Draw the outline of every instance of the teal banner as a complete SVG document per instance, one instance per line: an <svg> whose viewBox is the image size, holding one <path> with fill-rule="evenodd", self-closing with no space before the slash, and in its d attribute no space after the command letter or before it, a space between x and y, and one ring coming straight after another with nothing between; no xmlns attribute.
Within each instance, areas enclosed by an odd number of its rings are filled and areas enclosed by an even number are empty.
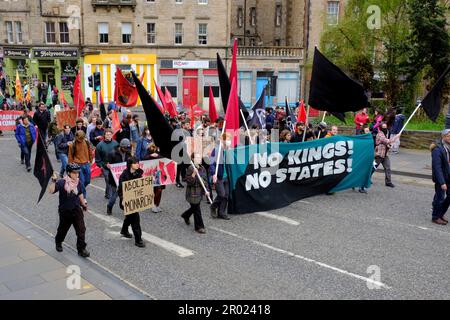
<svg viewBox="0 0 450 320"><path fill-rule="evenodd" d="M338 136L301 143L272 143L239 147L226 152L226 167L230 182L230 196L229 213L236 214L242 214L273 210L285 207L296 201L310 197L331 192L337 192L353 188L370 187L374 156L374 143L371 135L361 135L357 136Z"/></svg>

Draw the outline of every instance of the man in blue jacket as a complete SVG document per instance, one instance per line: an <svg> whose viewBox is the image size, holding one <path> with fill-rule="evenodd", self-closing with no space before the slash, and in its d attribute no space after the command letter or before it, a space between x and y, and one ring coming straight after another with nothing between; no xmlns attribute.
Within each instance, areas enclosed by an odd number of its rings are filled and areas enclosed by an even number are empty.
<svg viewBox="0 0 450 320"><path fill-rule="evenodd" d="M450 205L450 129L445 129L442 133L442 140L431 146L432 156L432 177L435 184L435 194L433 202L432 218L432 222L439 225L447 225L448 221L444 217Z"/></svg>
<svg viewBox="0 0 450 320"><path fill-rule="evenodd" d="M34 126L30 124L28 117L22 117L22 122L17 126L15 134L16 139L21 149L21 152L24 156L25 163L27 171L30 172L31 170L31 166L30 162L32 147L36 139L36 130Z"/></svg>

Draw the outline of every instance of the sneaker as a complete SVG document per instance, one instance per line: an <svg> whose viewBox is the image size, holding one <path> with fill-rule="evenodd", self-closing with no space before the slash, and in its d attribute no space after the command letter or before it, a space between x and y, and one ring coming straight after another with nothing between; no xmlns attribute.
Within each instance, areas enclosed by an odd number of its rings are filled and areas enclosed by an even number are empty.
<svg viewBox="0 0 450 320"><path fill-rule="evenodd" d="M159 213L163 211L158 207L155 207L150 210L154 213Z"/></svg>
<svg viewBox="0 0 450 320"><path fill-rule="evenodd" d="M145 243L142 241L138 242L136 242L135 245L140 248L145 248Z"/></svg>
<svg viewBox="0 0 450 320"><path fill-rule="evenodd" d="M62 243L56 243L56 251L59 252L63 252L63 250Z"/></svg>
<svg viewBox="0 0 450 320"><path fill-rule="evenodd" d="M31 167L27 167L27 172L30 172L32 168Z"/></svg>
<svg viewBox="0 0 450 320"><path fill-rule="evenodd" d="M206 230L203 228L201 229L194 231L198 233L201 234L206 234Z"/></svg>
<svg viewBox="0 0 450 320"><path fill-rule="evenodd" d="M125 238L130 239L134 237L127 231L125 232L121 232L121 236L123 236Z"/></svg>
<svg viewBox="0 0 450 320"><path fill-rule="evenodd" d="M218 218L224 220L228 220L226 221L231 220L229 216L227 215L223 216L219 216Z"/></svg>
<svg viewBox="0 0 450 320"><path fill-rule="evenodd" d="M395 186L391 183L386 183L386 186L391 188L395 188Z"/></svg>
<svg viewBox="0 0 450 320"><path fill-rule="evenodd" d="M107 215L111 216L112 214L112 207L111 209L108 205L107 208Z"/></svg>
<svg viewBox="0 0 450 320"><path fill-rule="evenodd" d="M218 215L217 208L215 208L211 207L210 209L211 215L212 218L217 219L218 217Z"/></svg>
<svg viewBox="0 0 450 320"><path fill-rule="evenodd" d="M90 257L90 253L85 249L84 249L80 251L79 250L78 255L84 258L86 258Z"/></svg>
<svg viewBox="0 0 450 320"><path fill-rule="evenodd" d="M25 162L24 160L21 160L21 163L22 165L26 163Z"/></svg>
<svg viewBox="0 0 450 320"><path fill-rule="evenodd" d="M439 225L447 225L447 223L443 220L439 218L437 219L433 219L432 222Z"/></svg>
<svg viewBox="0 0 450 320"><path fill-rule="evenodd" d="M104 198L109 200L109 198L110 198L108 194L106 194L105 193Z"/></svg>
<svg viewBox="0 0 450 320"><path fill-rule="evenodd" d="M359 188L359 193L366 194L368 194L368 191L366 189L362 188L360 190Z"/></svg>
<svg viewBox="0 0 450 320"><path fill-rule="evenodd" d="M178 188L183 189L184 187L181 183L177 183L176 186Z"/></svg>

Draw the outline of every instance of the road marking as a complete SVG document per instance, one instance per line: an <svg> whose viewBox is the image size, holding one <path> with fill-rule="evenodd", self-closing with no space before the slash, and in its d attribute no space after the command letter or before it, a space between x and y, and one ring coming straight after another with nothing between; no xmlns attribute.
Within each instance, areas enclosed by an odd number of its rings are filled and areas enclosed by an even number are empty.
<svg viewBox="0 0 450 320"><path fill-rule="evenodd" d="M129 286L129 287L133 288L142 294L150 298L150 299L157 300L155 297L142 289L136 286L107 267L94 260L90 257L85 259L89 260L89 261L112 275ZM25 221L49 236L54 239L55 235L43 228L33 222L13 209L10 208L2 203L0 203L1 207L2 206L12 213ZM71 250L76 253L77 249L74 247L65 243L62 244Z"/></svg>
<svg viewBox="0 0 450 320"><path fill-rule="evenodd" d="M97 186L91 183L91 184L88 185L94 188L102 191L106 191L104 188Z"/></svg>
<svg viewBox="0 0 450 320"><path fill-rule="evenodd" d="M194 253L192 250L185 248L173 243L150 234L142 231L142 238L148 242L153 244L174 254L182 258L188 257L194 255ZM110 228L117 227L122 227L123 222L120 220L111 216L108 216L96 213L89 209L88 212L97 218L107 223Z"/></svg>
<svg viewBox="0 0 450 320"><path fill-rule="evenodd" d="M307 204L310 205L313 203L307 201L301 200L296 202L301 203Z"/></svg>
<svg viewBox="0 0 450 320"><path fill-rule="evenodd" d="M381 288L392 289L392 288L385 284L381 282L353 273L347 271L309 258L278 248L272 246L259 241L243 237L237 234L214 227L209 227L209 228L228 235L254 244L283 254L303 260L334 271L364 281L368 284L369 283Z"/></svg>
<svg viewBox="0 0 450 320"><path fill-rule="evenodd" d="M299 226L300 224L299 222L289 218L282 216L271 214L267 212L259 212L254 214L271 219L277 220L294 226Z"/></svg>
<svg viewBox="0 0 450 320"><path fill-rule="evenodd" d="M0 141L14 141L17 139L13 138L0 138Z"/></svg>
<svg viewBox="0 0 450 320"><path fill-rule="evenodd" d="M429 231L442 233L448 235L450 235L450 233L448 232L442 231L435 228L432 228L415 225L406 223L399 222L394 220L377 217L372 218L376 220L388 222L392 224L396 224L414 228L426 231Z"/></svg>

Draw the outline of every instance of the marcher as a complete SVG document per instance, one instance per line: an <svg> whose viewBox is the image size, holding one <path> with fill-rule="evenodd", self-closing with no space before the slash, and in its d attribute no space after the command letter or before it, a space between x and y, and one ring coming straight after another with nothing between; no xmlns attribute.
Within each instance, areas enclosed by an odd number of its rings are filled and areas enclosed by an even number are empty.
<svg viewBox="0 0 450 320"><path fill-rule="evenodd" d="M153 187L154 193L154 205L155 205L152 209L153 214L154 213L159 213L163 211L160 207L161 200L162 196L162 191L166 188L164 187L166 186L163 185L159 186L155 186ZM148 146L148 151L146 156L144 156L143 160L155 160L160 159L163 157L159 154L158 149L158 147L154 144L153 143Z"/></svg>
<svg viewBox="0 0 450 320"><path fill-rule="evenodd" d="M357 113L354 119L354 122L356 126L355 132L357 136L361 134L363 130L363 126L369 124L370 122L369 116L368 115L367 108L363 108L359 113Z"/></svg>
<svg viewBox="0 0 450 320"><path fill-rule="evenodd" d="M144 159L148 153L148 151L149 147L152 142L152 138L150 134L150 132L147 126L143 129L142 135L138 141L136 149L136 156L140 161Z"/></svg>
<svg viewBox="0 0 450 320"><path fill-rule="evenodd" d="M389 150L392 144L396 139L396 137L389 139L389 132L387 128L387 123L381 123L380 129L376 137L375 158L377 168L381 163L385 171L385 185L392 188L396 187L392 184L391 173L391 166L390 159L388 155Z"/></svg>
<svg viewBox="0 0 450 320"><path fill-rule="evenodd" d="M395 118L394 123L391 129L391 134L396 135L398 135L402 129L406 118L402 113L402 109L398 109ZM392 147L392 151L395 155L399 152L400 144L400 136L394 143Z"/></svg>
<svg viewBox="0 0 450 320"><path fill-rule="evenodd" d="M202 165L202 155L194 153L192 156L194 166L192 165L187 169L186 176L187 185L186 192L186 201L190 204L190 208L181 215L187 225L190 225L190 217L194 214L194 225L196 233L204 234L206 233L202 217L201 209L200 205L202 198L204 194L209 198L209 192L205 192L199 179L202 179L204 185L207 186L207 176L205 168ZM200 176L197 175L197 171L198 173Z"/></svg>
<svg viewBox="0 0 450 320"><path fill-rule="evenodd" d="M47 139L47 132L49 124L51 121L51 117L50 113L47 109L47 107L43 102L39 102L38 110L34 113L33 117L33 121L36 126L38 127L39 133L43 139L45 143Z"/></svg>
<svg viewBox="0 0 450 320"><path fill-rule="evenodd" d="M123 200L123 184L124 182L140 178L143 176L143 170L139 166L139 160L135 157L130 157L127 161L127 167L120 176L119 181L118 190L117 190L120 200L120 208L124 211ZM128 229L131 224L132 229L135 239L135 244L137 247L144 248L145 244L142 239L142 232L140 224L140 219L139 212L135 212L126 216L121 230L121 235L126 238L133 238Z"/></svg>
<svg viewBox="0 0 450 320"><path fill-rule="evenodd" d="M445 129L441 134L441 140L431 146L432 160L432 179L435 184L435 194L432 205L432 222L439 225L448 225L448 220L444 217L450 205L450 129Z"/></svg>
<svg viewBox="0 0 450 320"><path fill-rule="evenodd" d="M91 178L91 164L93 159L93 155L91 146L86 137L84 131L81 130L76 133L74 142L69 144L68 157L69 163L73 163L77 164L81 167L80 176L80 180L82 184L83 195L86 202L87 193L86 188L90 184Z"/></svg>
<svg viewBox="0 0 450 320"><path fill-rule="evenodd" d="M92 130L89 137L90 141L94 147L98 147L97 146L104 138L105 129L103 127L103 123L101 120L97 120L95 129Z"/></svg>
<svg viewBox="0 0 450 320"><path fill-rule="evenodd" d="M327 123L323 122L321 122L318 127L318 128L315 132L315 137L316 135L317 139L321 139L327 137L328 133L329 133L327 129L328 126Z"/></svg>
<svg viewBox="0 0 450 320"><path fill-rule="evenodd" d="M97 146L95 154L95 161L98 167L102 169L102 171L104 178L106 187L105 194L105 199L109 199L112 193L111 186L109 182L109 178L110 172L107 166L109 162L109 154L120 145L116 141L112 139L113 135L112 129L106 129L104 135L104 140L100 142Z"/></svg>
<svg viewBox="0 0 450 320"><path fill-rule="evenodd" d="M116 164L120 163L127 162L131 155L131 142L127 139L123 139L118 146L115 147L112 152L110 152L107 158L107 162L106 166L109 170L108 182L110 191L108 204L107 207L107 215L112 215L112 210L115 203L118 195L117 190L117 186L114 179L113 174L111 170L111 164Z"/></svg>
<svg viewBox="0 0 450 320"><path fill-rule="evenodd" d="M213 218L217 218L225 220L230 220L230 219L227 213L227 209L229 194L229 182L225 165L226 161L225 157L227 148L228 150L231 146L231 142L225 133L221 140L221 149L218 145L212 152L211 157L214 161L210 166L210 175L212 178L212 182L215 187L216 193L217 191L217 196L211 205L211 215ZM219 150L220 148L222 153L218 163ZM218 165L217 174L216 176L216 169Z"/></svg>
<svg viewBox="0 0 450 320"><path fill-rule="evenodd" d="M325 138L329 138L335 136L339 135L338 134L338 127L336 126L332 126L331 128L331 132L330 130L325 137Z"/></svg>
<svg viewBox="0 0 450 320"><path fill-rule="evenodd" d="M69 143L72 143L74 139L74 136L69 125L65 124L64 127L63 131L56 137L54 142L56 147L57 153L61 162L60 174L60 178L63 178L68 162L68 157Z"/></svg>
<svg viewBox="0 0 450 320"><path fill-rule="evenodd" d="M86 134L87 130L87 129L84 125L84 123L83 119L77 119L76 122L76 126L71 129L71 133L72 131L73 135L75 135L77 131L81 130L85 132Z"/></svg>
<svg viewBox="0 0 450 320"><path fill-rule="evenodd" d="M22 122L16 128L15 137L20 146L21 152L21 164L25 163L27 171L30 172L31 170L31 165L30 161L31 157L32 147L35 142L36 138L36 130L34 126L30 124L28 117L22 117Z"/></svg>
<svg viewBox="0 0 450 320"><path fill-rule="evenodd" d="M90 253L86 249L85 235L86 229L84 221L84 214L87 210L87 206L84 199L82 189L82 183L79 178L81 167L72 163L67 165L67 169L68 175L63 179L57 180L58 174L55 172L52 178L52 182L49 187L49 192L52 194L59 192L59 204L58 208L59 216L59 223L55 239L56 249L59 253L63 251L62 244L71 226L73 225L77 236L77 247L78 255L84 258L90 257Z"/></svg>
<svg viewBox="0 0 450 320"><path fill-rule="evenodd" d="M139 125L139 115L136 114L132 116L132 119L130 123L130 139L132 147L132 155L135 155L136 153L136 149L138 142L140 138L141 132Z"/></svg>

